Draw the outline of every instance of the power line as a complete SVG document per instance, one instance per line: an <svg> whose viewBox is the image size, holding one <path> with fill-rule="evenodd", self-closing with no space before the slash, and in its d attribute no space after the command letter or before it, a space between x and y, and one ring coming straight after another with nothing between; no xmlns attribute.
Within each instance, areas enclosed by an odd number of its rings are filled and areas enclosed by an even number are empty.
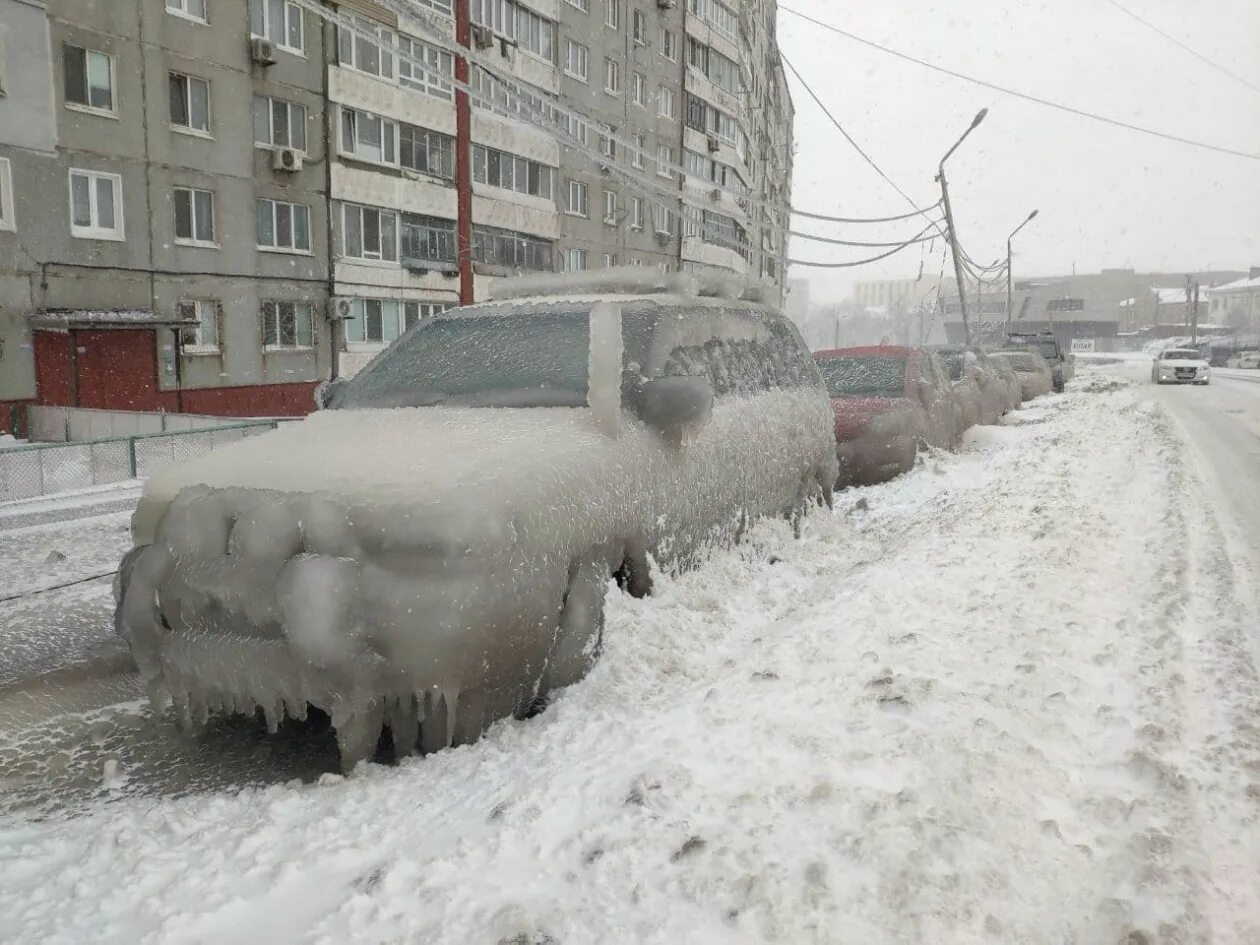
<svg viewBox="0 0 1260 945"><path fill-rule="evenodd" d="M865 259L842 263L829 263L791 259L787 260L790 264L813 268L839 269L856 267L869 264L889 257L901 251L910 246L923 242L920 238L932 228L931 224L923 230L914 238L885 253Z"/></svg>
<svg viewBox="0 0 1260 945"><path fill-rule="evenodd" d="M930 207L918 208L908 213L894 216L871 218L850 218L822 215L804 211L793 208L790 213L797 216L831 222L852 223L874 223L893 222L912 218L924 214L941 206L942 201L938 201Z"/></svg>
<svg viewBox="0 0 1260 945"><path fill-rule="evenodd" d="M1260 92L1260 87L1229 69L1197 51L1176 37L1166 32L1157 26L1126 7L1116 0L1104 0L1122 12L1191 55L1254 91Z"/></svg>
<svg viewBox="0 0 1260 945"><path fill-rule="evenodd" d="M1133 124L1059 103L1015 90L944 67L909 55L859 36L787 7L780 5L779 9L842 36L895 57L980 86L995 91L1061 111L1162 139L1246 159L1260 161L1260 153L1249 153L1180 136Z"/></svg>
<svg viewBox="0 0 1260 945"><path fill-rule="evenodd" d="M804 233L794 230L788 230L788 235L810 241L844 246L874 248L899 247L927 242L936 238L936 234L932 233L906 241L890 242L873 242L851 241ZM939 224L939 221L931 221L935 224Z"/></svg>

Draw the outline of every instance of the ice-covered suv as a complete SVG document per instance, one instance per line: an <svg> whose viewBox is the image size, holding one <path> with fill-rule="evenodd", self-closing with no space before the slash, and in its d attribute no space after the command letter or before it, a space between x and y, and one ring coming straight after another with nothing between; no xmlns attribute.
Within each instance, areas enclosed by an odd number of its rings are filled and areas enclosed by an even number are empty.
<svg viewBox="0 0 1260 945"><path fill-rule="evenodd" d="M166 470L149 480L132 524L136 546L120 568L117 622L157 700L172 698L180 718L204 719L208 712L264 712L270 726L313 705L329 713L347 766L371 755L385 726L398 753L471 742L495 719L529 713L551 692L583 677L601 648L605 590L614 575L634 595L649 592L649 558L667 565L690 563L709 537L763 515L800 514L814 501L829 500L837 472L830 403L818 372L796 329L774 309L752 301L696 294L695 283L640 269L623 277L670 284L566 289L546 297L516 297L455 310L415 325L353 378L321 393L324 408L306 419ZM535 281L522 291L553 293Z"/></svg>

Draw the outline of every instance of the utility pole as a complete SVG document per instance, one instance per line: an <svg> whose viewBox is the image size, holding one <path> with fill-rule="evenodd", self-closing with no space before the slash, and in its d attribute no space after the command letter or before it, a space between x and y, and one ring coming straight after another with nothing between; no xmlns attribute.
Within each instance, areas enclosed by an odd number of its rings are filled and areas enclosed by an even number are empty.
<svg viewBox="0 0 1260 945"><path fill-rule="evenodd" d="M1012 241L1015 235L1026 225L1038 215L1039 209L1034 209L1022 223L1008 236L1007 243L1006 281L1007 285L1006 316L1006 331L1009 336L1012 325L1013 297L1012 266Z"/></svg>
<svg viewBox="0 0 1260 945"><path fill-rule="evenodd" d="M1193 311L1191 332L1192 342L1192 346L1197 346L1198 319L1199 315L1200 285L1196 279L1193 286Z"/></svg>
<svg viewBox="0 0 1260 945"><path fill-rule="evenodd" d="M950 243L958 289L965 343L970 346L971 336L966 301L966 294L961 257L945 172L945 163L971 132L982 122L987 113L987 109L982 109L975 117L967 130L940 160L936 179L941 185L947 228L947 233Z"/></svg>

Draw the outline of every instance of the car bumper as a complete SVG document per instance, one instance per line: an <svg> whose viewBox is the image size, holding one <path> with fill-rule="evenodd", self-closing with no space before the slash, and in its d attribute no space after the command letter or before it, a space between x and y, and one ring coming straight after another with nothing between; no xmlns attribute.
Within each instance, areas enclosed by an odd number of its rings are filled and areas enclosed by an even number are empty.
<svg viewBox="0 0 1260 945"><path fill-rule="evenodd" d="M840 480L843 485L868 485L888 480L905 471L912 463L915 452L914 437L904 433L885 434L865 433L837 444L837 456L840 466Z"/></svg>

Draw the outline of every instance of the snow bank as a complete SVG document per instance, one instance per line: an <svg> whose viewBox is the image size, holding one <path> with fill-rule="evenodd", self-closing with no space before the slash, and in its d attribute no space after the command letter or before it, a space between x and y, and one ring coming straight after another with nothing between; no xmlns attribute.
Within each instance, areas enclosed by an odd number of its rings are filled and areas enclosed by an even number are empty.
<svg viewBox="0 0 1260 945"><path fill-rule="evenodd" d="M1164 418L1128 388L1047 398L1001 427L972 433L959 456L932 453L895 483L840 494L834 516L812 516L799 543L784 522L765 523L692 574L659 577L653 598L611 597L604 660L538 719L497 724L481 742L389 768L362 766L350 776L157 802L126 793L81 819L11 822L0 829L0 912L18 940L195 942L260 941L586 942L865 941L1254 941L1260 938L1254 793L1260 789L1243 733L1255 668L1230 664L1232 701L1212 703L1216 643L1240 625L1215 577L1198 593L1195 577L1213 526Z"/></svg>

